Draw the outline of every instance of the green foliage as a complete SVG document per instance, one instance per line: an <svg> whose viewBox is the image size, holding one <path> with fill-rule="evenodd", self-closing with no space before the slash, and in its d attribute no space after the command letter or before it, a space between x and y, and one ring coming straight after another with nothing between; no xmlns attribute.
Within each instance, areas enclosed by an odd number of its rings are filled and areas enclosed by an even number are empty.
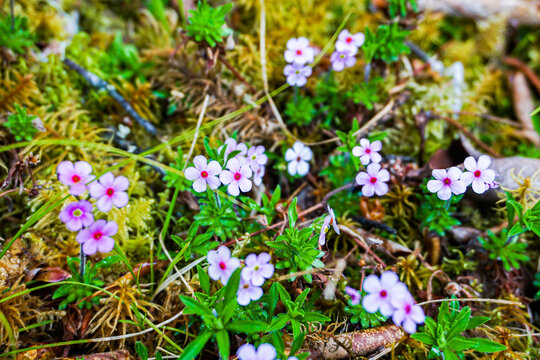
<svg viewBox="0 0 540 360"><path fill-rule="evenodd" d="M501 260L505 269L509 272L513 268L518 269L520 268L519 261L527 261L531 259L526 254L527 244L523 242L519 242L518 236L509 236L507 229L504 229L497 235L487 229L488 239L480 237L478 239L483 248L489 253L489 257L494 260Z"/></svg>
<svg viewBox="0 0 540 360"><path fill-rule="evenodd" d="M540 135L540 107L537 107L531 114L531 118L534 128L539 135Z"/></svg>
<svg viewBox="0 0 540 360"><path fill-rule="evenodd" d="M189 228L185 240L176 235L172 235L172 238L180 247L182 249L186 248L184 255L184 259L187 260L190 258L191 254L194 254L202 256L206 256L209 250L213 249L218 246L218 241L209 241L212 237L214 233L206 232L201 234L197 234L200 223L195 221Z"/></svg>
<svg viewBox="0 0 540 360"><path fill-rule="evenodd" d="M274 317L268 331L275 331L283 329L290 322L293 332L294 338L299 338L302 334L301 325L313 322L323 323L332 320L326 316L315 311L307 311L305 301L310 290L311 289L305 289L293 302L289 293L278 281L272 284L271 294L279 294L279 298L285 306L286 311L285 313L281 313L276 317Z"/></svg>
<svg viewBox="0 0 540 360"><path fill-rule="evenodd" d="M233 206L235 204L226 198L221 197L216 193L208 189L206 193L206 198L199 198L200 211L199 214L195 215L195 220L199 225L207 227L206 232L212 236L214 234L224 241L228 238L232 238L241 226L241 221L235 212Z"/></svg>
<svg viewBox="0 0 540 360"><path fill-rule="evenodd" d="M370 78L369 82L361 82L353 85L353 89L346 93L347 98L351 99L355 104L363 104L368 110L372 110L375 103L379 102L379 97L377 93L379 84L382 83L382 77L374 76Z"/></svg>
<svg viewBox="0 0 540 360"><path fill-rule="evenodd" d="M103 64L102 68L110 74L118 75L125 79L130 79L134 76L138 77L142 80L144 80L141 70L145 67L149 67L149 64L144 64L140 62L138 51L135 45L124 43L120 32L117 32L107 52L108 56L104 57L102 62Z"/></svg>
<svg viewBox="0 0 540 360"><path fill-rule="evenodd" d="M232 3L228 3L213 9L206 1L197 3L197 9L191 10L188 12L192 15L188 17L187 31L187 35L193 38L198 42L205 41L212 47L216 46L216 43L221 43L225 37L232 33L232 32L226 25L225 17L232 8Z"/></svg>
<svg viewBox="0 0 540 360"><path fill-rule="evenodd" d="M490 317L471 317L471 311L469 307L465 307L460 310L458 301L449 302L443 302L440 307L437 321L427 316L425 320L425 331L416 333L410 336L414 339L420 341L431 347L428 359L432 359L440 357L446 360L457 360L463 358L463 351L468 350L474 350L480 352L491 353L505 350L506 346L488 339L482 338L467 338L460 333L473 329L489 321Z"/></svg>
<svg viewBox="0 0 540 360"><path fill-rule="evenodd" d="M300 271L308 271L314 268L320 268L324 267L324 263L320 259L325 253L318 249L318 238L314 234L314 227L309 227L299 230L295 227L297 216L296 205L297 199L295 198L291 203L288 212L289 224L289 228L285 230L283 234L277 237L275 241L270 241L265 244L276 250L275 253L280 260L276 263L276 269L289 269L289 273L294 273ZM310 283L312 282L312 274L305 274L304 279ZM290 280L296 279L296 277L292 277Z"/></svg>
<svg viewBox="0 0 540 360"><path fill-rule="evenodd" d="M298 96L297 100L287 102L286 107L284 113L289 119L290 123L302 126L303 125L308 125L313 119L316 115L317 112L313 102L312 98L307 96Z"/></svg>
<svg viewBox="0 0 540 360"><path fill-rule="evenodd" d="M388 3L389 10L389 14L391 18L395 18L397 16L398 10L398 8L401 16L401 17L405 17L407 13L407 3L410 3L411 7L415 13L416 12L418 11L416 0L389 0Z"/></svg>
<svg viewBox="0 0 540 360"><path fill-rule="evenodd" d="M279 332L273 332L271 342L275 348L278 356L277 359L289 359L293 356L297 357L300 360L304 360L311 354L307 352L299 353L305 338L305 333L302 333L298 336L294 337L290 349L287 349L283 340L283 338Z"/></svg>
<svg viewBox="0 0 540 360"><path fill-rule="evenodd" d="M265 193L261 195L262 206L258 205L254 200L246 196L241 196L240 198L242 201L244 203L257 212L257 213L265 215L266 219L266 223L271 224L276 213L275 207L281 198L281 187L278 185L269 200Z"/></svg>
<svg viewBox="0 0 540 360"><path fill-rule="evenodd" d="M38 130L33 124L33 120L38 117L33 115L28 115L26 108L21 107L17 104L15 104L15 113L9 115L6 122L3 126L7 127L14 136L17 141L25 140L28 141L32 140L35 135L37 134Z"/></svg>
<svg viewBox="0 0 540 360"><path fill-rule="evenodd" d="M533 283L535 287L539 289L535 296L536 301L537 300L540 300L540 273L536 273L535 275L535 279Z"/></svg>
<svg viewBox="0 0 540 360"><path fill-rule="evenodd" d="M80 275L78 267L80 260L77 258L68 258L67 262L72 274L72 278L69 279L70 282L75 282L101 287L104 285L104 281L97 278L97 270L101 268L108 267L122 260L119 256L115 255L106 258L94 264L88 262L86 265L86 270L83 277ZM93 294L96 290L88 286L68 283L70 284L61 284L59 288L54 292L52 299L56 299L67 296L59 305L59 309L64 310L69 303L76 303L85 298ZM88 301L83 301L78 304L79 308L83 308L84 305L88 310L94 304L98 304L101 297L97 296Z"/></svg>
<svg viewBox="0 0 540 360"><path fill-rule="evenodd" d="M540 236L540 201L536 202L534 206L524 211L523 206L515 200L511 194L507 192L507 202L508 236L515 236L528 231L532 231L538 236ZM518 221L514 224L516 214L518 217Z"/></svg>
<svg viewBox="0 0 540 360"><path fill-rule="evenodd" d="M440 236L444 236L445 232L455 225L460 225L460 221L452 217L451 214L456 211L455 204L459 202L464 195L453 196L447 201L443 201L438 198L437 195L428 191L425 185L420 185L424 193L417 195L420 200L420 207L417 212L416 217L421 220L421 225L424 229L427 227L429 231L435 231Z"/></svg>
<svg viewBox="0 0 540 360"><path fill-rule="evenodd" d="M365 42L363 46L363 50L366 63L370 63L374 59L379 59L387 63L391 63L397 61L400 55L410 53L410 50L405 43L405 39L410 32L410 31L400 29L398 22L393 22L391 25L385 24L378 26L376 33L373 33L370 29L366 27L365 34Z"/></svg>
<svg viewBox="0 0 540 360"><path fill-rule="evenodd" d="M188 181L185 177L175 174L177 173L167 172L166 173L163 179L167 183L167 187L178 187L182 190L189 188ZM175 156L175 164L168 164L173 168L182 171L184 167L183 153L180 145L177 150L177 156Z"/></svg>
<svg viewBox="0 0 540 360"><path fill-rule="evenodd" d="M317 82L315 93L316 94L314 100L319 106L317 116L322 119L322 125L329 127L333 123L339 123L340 116L346 112L346 97L344 97L337 81L334 76L332 71L328 76Z"/></svg>
<svg viewBox="0 0 540 360"><path fill-rule="evenodd" d="M23 54L26 48L32 46L34 42L34 34L29 31L28 24L28 19L25 17L15 16L14 21L14 30L11 29L12 19L9 14L4 14L0 20L0 47L5 47L19 54Z"/></svg>
<svg viewBox="0 0 540 360"><path fill-rule="evenodd" d="M196 315L200 317L204 324L204 326L197 337L185 348L180 357L181 360L190 360L195 358L200 353L207 342L212 338L215 338L221 359L229 359L230 351L230 340L229 333L242 333L249 334L261 332L267 330L267 324L259 321L247 320L238 320L233 318L238 312L238 306L236 296L240 282L240 269L237 269L231 276L226 285L219 290L212 296L208 296L209 286L208 277L200 276L204 271L200 270L199 275L201 282L201 286L206 293L195 293L196 299L184 296L180 296L180 300L185 304L184 315Z"/></svg>

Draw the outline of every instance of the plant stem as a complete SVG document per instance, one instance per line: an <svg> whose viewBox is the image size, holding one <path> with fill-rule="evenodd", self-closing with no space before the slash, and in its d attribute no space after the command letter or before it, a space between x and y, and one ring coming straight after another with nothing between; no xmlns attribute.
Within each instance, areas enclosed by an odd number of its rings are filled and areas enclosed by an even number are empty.
<svg viewBox="0 0 540 360"><path fill-rule="evenodd" d="M11 32L14 33L15 29L15 24L14 7L14 0L10 0L10 5L11 23Z"/></svg>
<svg viewBox="0 0 540 360"><path fill-rule="evenodd" d="M221 203L219 195L217 191L214 192L214 193L217 204L220 209L221 209Z"/></svg>
<svg viewBox="0 0 540 360"><path fill-rule="evenodd" d="M448 211L451 203L451 199L453 198L451 198L447 200L445 204L445 210Z"/></svg>
<svg viewBox="0 0 540 360"><path fill-rule="evenodd" d="M366 64L364 68L364 82L367 83L369 82L371 70L372 68L372 63L370 62Z"/></svg>
<svg viewBox="0 0 540 360"><path fill-rule="evenodd" d="M83 244L81 244L80 247L80 260L79 271L82 278L84 278L86 266L86 256L83 251Z"/></svg>

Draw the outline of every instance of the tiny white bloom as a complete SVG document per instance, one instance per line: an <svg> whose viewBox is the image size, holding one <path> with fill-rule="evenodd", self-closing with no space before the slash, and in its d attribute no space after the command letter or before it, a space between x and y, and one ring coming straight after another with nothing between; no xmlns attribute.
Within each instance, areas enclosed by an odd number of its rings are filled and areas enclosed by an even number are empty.
<svg viewBox="0 0 540 360"><path fill-rule="evenodd" d="M466 184L460 180L462 173L457 167L451 167L448 172L444 169L437 169L433 170L432 174L435 180L429 180L427 184L428 190L433 193L437 193L437 196L442 200L449 200L452 194L458 195L463 194L466 190Z"/></svg>
<svg viewBox="0 0 540 360"><path fill-rule="evenodd" d="M233 158L228 161L227 166L227 170L223 170L220 175L220 179L223 184L228 185L228 193L233 196L239 196L240 191L245 192L249 192L252 187L252 183L249 179L252 175L252 171L247 163L241 164L238 159Z"/></svg>
<svg viewBox="0 0 540 360"><path fill-rule="evenodd" d="M363 165L367 165L371 162L375 163L379 163L382 159L381 155L378 153L382 148L382 143L378 140L371 142L365 138L361 138L360 141L360 146L355 146L352 150L353 155L360 158L360 160Z"/></svg>
<svg viewBox="0 0 540 360"><path fill-rule="evenodd" d="M388 185L385 183L388 182L390 178L389 172L385 169L381 169L380 164L376 163L372 163L367 166L367 172L360 172L356 177L356 182L358 185L362 185L362 195L367 197L371 197L375 194L382 196L388 192Z"/></svg>
<svg viewBox="0 0 540 360"><path fill-rule="evenodd" d="M471 184L474 192L481 194L493 186L493 183L496 175L494 170L488 168L491 163L490 157L486 155L481 155L477 161L471 156L467 157L464 162L464 166L467 171L461 175L461 179L467 186Z"/></svg>
<svg viewBox="0 0 540 360"><path fill-rule="evenodd" d="M301 65L308 63L314 62L314 53L313 49L309 47L309 40L303 36L298 38L292 38L288 40L287 45L287 49L284 54L285 60L289 63L295 63Z"/></svg>
<svg viewBox="0 0 540 360"><path fill-rule="evenodd" d="M188 167L185 171L185 177L189 180L193 181L193 189L197 192L206 192L207 186L211 189L217 189L221 184L221 183L218 177L222 169L217 161L213 160L208 163L206 157L199 155L194 158L193 162L195 167Z"/></svg>
<svg viewBox="0 0 540 360"><path fill-rule="evenodd" d="M302 176L306 175L309 171L309 162L312 158L313 154L310 148L301 143L302 142L296 141L292 148L288 149L285 154L285 160L289 162L288 167L288 171L291 176L298 175Z"/></svg>

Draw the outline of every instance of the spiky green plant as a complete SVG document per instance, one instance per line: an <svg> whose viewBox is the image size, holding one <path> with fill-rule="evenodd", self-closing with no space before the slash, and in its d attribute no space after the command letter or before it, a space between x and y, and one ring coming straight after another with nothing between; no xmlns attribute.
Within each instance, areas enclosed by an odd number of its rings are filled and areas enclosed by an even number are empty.
<svg viewBox="0 0 540 360"><path fill-rule="evenodd" d="M3 125L10 129L10 131L14 136L17 141L26 140L30 142L39 130L33 125L33 120L38 117L34 115L28 115L26 108L21 107L17 104L15 104L16 112L8 116L7 122Z"/></svg>
<svg viewBox="0 0 540 360"><path fill-rule="evenodd" d="M225 17L232 7L232 3L228 3L218 7L214 8L207 4L206 0L203 2L198 1L197 9L188 11L192 15L188 17L187 31L187 35L193 38L198 42L205 41L212 47L216 46L216 43L221 43L225 37L231 34L231 30L226 26Z"/></svg>

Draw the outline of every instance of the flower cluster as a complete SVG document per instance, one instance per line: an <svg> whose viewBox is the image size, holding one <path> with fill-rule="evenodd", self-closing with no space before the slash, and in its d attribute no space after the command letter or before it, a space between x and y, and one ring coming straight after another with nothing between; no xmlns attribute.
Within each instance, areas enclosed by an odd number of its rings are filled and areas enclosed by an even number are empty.
<svg viewBox="0 0 540 360"><path fill-rule="evenodd" d="M432 175L435 179L429 180L427 184L428 191L436 193L440 200L449 200L452 194L457 195L463 194L468 186L472 184L472 190L480 195L489 189L498 187L498 184L494 181L496 174L494 170L488 169L491 163L491 159L486 155L482 155L476 160L471 156L466 158L464 162L464 168L468 171L462 172L458 167L452 167L447 170L443 169L436 169L432 171Z"/></svg>
<svg viewBox="0 0 540 360"><path fill-rule="evenodd" d="M332 69L335 71L341 71L345 69L353 66L356 62L355 56L358 51L358 48L362 46L365 40L365 37L363 33L352 34L347 30L343 30L339 35L337 41L335 45L335 50L332 54L330 59L332 64Z"/></svg>
<svg viewBox="0 0 540 360"><path fill-rule="evenodd" d="M344 290L350 296L352 305L358 305L361 298L362 307L369 313L375 313L378 311L382 316L391 317L396 326L402 326L406 332L411 333L416 332L417 324L422 324L426 318L423 309L415 303L414 299L405 284L400 281L396 273L390 271L386 271L381 274L380 278L375 275L370 275L363 281L363 289L367 294L362 298L360 293L355 289L348 287Z"/></svg>
<svg viewBox="0 0 540 360"><path fill-rule="evenodd" d="M228 138L222 146L218 148L218 153L223 153L226 165L224 170L217 160L208 161L203 155L196 156L193 161L194 167L188 167L185 171L185 175L187 179L193 181L193 189L197 192L204 192L209 188L214 190L219 188L222 184L227 186L227 190L230 195L237 196L242 192L249 192L252 188L252 181L256 185L260 185L265 172L265 166L268 160L264 146L254 146L248 149L244 143L238 143L234 138Z"/></svg>
<svg viewBox="0 0 540 360"><path fill-rule="evenodd" d="M293 146L293 147L288 149L285 154L285 159L288 163L287 169L290 175L293 176L297 175L301 176L305 176L309 171L310 166L309 162L313 156L312 150L301 142L297 141Z"/></svg>
<svg viewBox="0 0 540 360"><path fill-rule="evenodd" d="M237 353L238 360L276 360L277 354L275 348L271 344L265 343L260 344L256 349L254 345L248 343L244 344L238 348ZM287 360L298 360L298 358L294 356L290 356Z"/></svg>
<svg viewBox="0 0 540 360"><path fill-rule="evenodd" d="M378 152L383 148L380 139L372 142L365 138L361 138L359 146L355 146L352 150L352 154L360 159L360 161L365 167L367 164L366 172L361 172L356 175L356 183L362 186L362 196L370 197L376 194L382 196L388 192L388 187L387 183L390 178L389 172L385 169L381 169L380 163L382 159L381 155Z"/></svg>
<svg viewBox="0 0 540 360"><path fill-rule="evenodd" d="M253 253L248 255L244 262L245 265L241 272L241 278L237 296L238 305L247 306L251 301L259 300L263 294L262 286L266 279L271 278L274 272L274 266L270 263L271 257L268 253L264 252L258 255ZM225 246L221 246L216 250L209 250L207 258L209 264L208 271L209 277L215 281L220 280L223 285L226 285L233 272L242 265L239 259L231 256L231 251Z"/></svg>
<svg viewBox="0 0 540 360"><path fill-rule="evenodd" d="M73 163L69 161L62 161L57 168L57 175L60 182L69 187L70 195L81 196L87 189L94 200L99 212L109 212L113 206L120 208L126 206L129 200L126 191L129 187L129 180L123 176L115 176L109 171L96 180L92 172L92 166L83 160ZM87 200L79 200L68 204L59 214L60 219L70 231L78 231L76 239L82 246L83 252L87 255L92 255L97 252L108 253L114 248L114 241L112 237L118 232L118 225L113 221L100 220L94 221L93 204Z"/></svg>
<svg viewBox="0 0 540 360"><path fill-rule="evenodd" d="M314 49L309 46L309 40L304 37L292 38L287 41L287 49L284 54L285 59L288 63L284 69L284 74L287 78L288 85L302 87L307 83L307 79L312 73L312 69L308 64L314 61L314 55L315 57Z"/></svg>

